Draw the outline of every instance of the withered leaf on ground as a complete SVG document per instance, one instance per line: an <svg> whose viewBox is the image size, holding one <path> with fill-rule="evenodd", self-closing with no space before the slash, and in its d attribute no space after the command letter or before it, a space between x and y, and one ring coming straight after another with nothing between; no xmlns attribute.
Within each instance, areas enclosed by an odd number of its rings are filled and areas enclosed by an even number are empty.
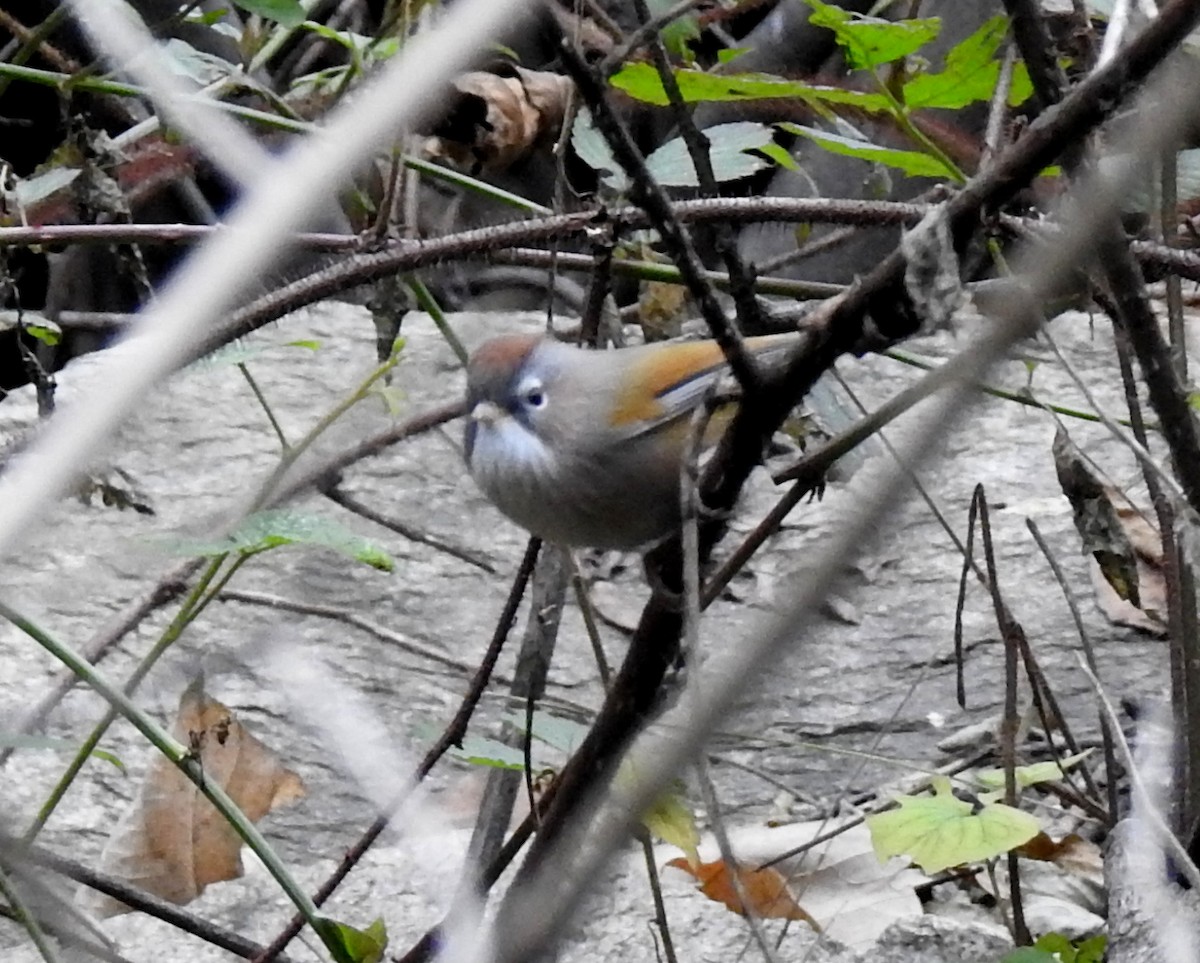
<svg viewBox="0 0 1200 963"><path fill-rule="evenodd" d="M816 930L821 929L816 922L794 899L788 890L786 878L774 868L756 869L745 866L738 866L736 872L752 914L761 918L780 918L807 922ZM712 900L722 903L731 910L742 915L747 915L734 883L735 874L722 859L691 867L687 858L681 857L670 861L666 865L681 869L699 881L701 891Z"/></svg>
<svg viewBox="0 0 1200 963"><path fill-rule="evenodd" d="M458 96L450 110L434 128L425 146L425 153L437 159L446 159L477 172L482 169L503 170L536 149L551 144L560 132L573 84L569 78L559 74L506 65L503 72L472 71L461 75L453 81Z"/></svg>
<svg viewBox="0 0 1200 963"><path fill-rule="evenodd" d="M162 756L156 756L149 768L137 800L115 828L101 856L101 870L181 906L196 898L212 883L242 876L241 839L195 785L178 769ZM200 679L183 692L172 735L192 748L199 757L206 779L223 788L250 820L256 822L272 809L300 798L305 792L301 778L282 764L270 749L247 731L228 708L205 693ZM90 906L98 915L115 915L129 911L124 904L104 896Z"/></svg>
<svg viewBox="0 0 1200 963"><path fill-rule="evenodd" d="M1092 577L1101 609L1110 621L1160 636L1166 633L1166 589L1163 571L1162 544L1158 531L1121 491L1103 482L1092 470L1079 450L1060 428L1053 443L1053 454L1061 488L1072 506L1076 528L1080 534L1084 553L1093 556Z"/></svg>

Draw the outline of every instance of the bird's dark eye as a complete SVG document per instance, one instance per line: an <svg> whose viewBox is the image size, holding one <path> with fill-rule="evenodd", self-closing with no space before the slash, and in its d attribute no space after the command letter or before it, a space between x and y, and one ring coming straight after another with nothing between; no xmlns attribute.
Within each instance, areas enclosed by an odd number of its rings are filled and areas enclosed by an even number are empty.
<svg viewBox="0 0 1200 963"><path fill-rule="evenodd" d="M528 411L539 410L546 407L548 400L543 380L538 376L531 374L523 378L515 387L514 395L521 407Z"/></svg>

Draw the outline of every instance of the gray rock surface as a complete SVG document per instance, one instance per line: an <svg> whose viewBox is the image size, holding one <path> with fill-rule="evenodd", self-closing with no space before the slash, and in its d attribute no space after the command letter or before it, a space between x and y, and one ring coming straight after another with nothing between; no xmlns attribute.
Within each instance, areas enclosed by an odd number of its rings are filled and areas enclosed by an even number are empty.
<svg viewBox="0 0 1200 963"><path fill-rule="evenodd" d="M955 706L951 634L961 558L924 503L900 499L888 526L854 564L849 586L744 700L714 746L719 795L735 823L787 817L806 802L840 799L946 760L934 747L950 730L998 711L1003 698L1003 654L986 595L972 584L966 611L968 712ZM201 669L210 690L304 777L308 798L267 818L261 826L304 886L313 890L372 819L378 801L403 781L459 703L466 677L340 622L228 601L211 607L170 651L139 690L137 702L168 723L185 685ZM179 375L150 398L107 453L157 511L152 517L71 500L60 503L17 556L0 562L6 600L46 629L79 648L177 560L163 549L173 538L217 533L273 468L279 445L244 379L232 364L206 363ZM485 556L498 575L390 533L309 494L296 507L338 520L386 547L398 564L388 575L324 550L283 548L247 563L232 587L346 610L471 666L483 653L526 539L483 500L461 468L457 425L395 448L347 472L346 489L382 512ZM1051 542L1079 597L1111 696L1157 697L1165 688L1167 655L1163 643L1108 624L1095 607L1067 502L1060 494L1049 451L1055 422L1043 411L984 396L941 446L940 458L916 472L954 529L963 535L972 489L983 482L991 505L1002 587L1079 733L1095 732L1095 714L1067 607L1024 525L1032 517ZM437 919L455 890L481 774L457 764L442 764L429 782L431 795L388 834L332 900L328 912L359 926L384 916L396 951L406 947ZM374 366L374 331L361 308L329 303L286 319L247 343L263 354L247 362L290 439L298 438ZM891 469L882 448L847 485L831 486L822 501L803 505L704 620L705 646L735 645L788 599L873 472ZM101 744L127 764L128 775L93 759L42 835L46 846L94 861L113 823L135 793L151 751L126 723L117 723ZM615 862L580 912L562 958L653 958L652 912L640 856ZM457 396L463 376L427 318L405 320L406 355L393 380L403 417ZM268 941L291 911L266 872L253 866L244 879L214 886L189 908L251 938ZM667 896L680 959L726 959L747 944L746 924L680 883ZM0 625L0 730L6 730L58 677L53 660L11 625ZM1123 413L1110 336L1104 324L1069 314L1051 329L1109 411ZM64 752L22 750L6 765L0 796L7 828L22 832L68 761ZM130 960L200 963L229 957L152 920L129 915L102 924ZM594 709L602 694L576 606L570 603L564 620L549 696L563 704ZM838 366L867 406L878 404L919 374L888 358L870 358ZM1070 420L1071 436L1120 484L1141 491L1131 458L1100 426ZM636 560L606 560L610 577L596 596L603 612L635 614L646 594ZM104 711L100 698L76 689L53 715L45 731L78 744ZM157 612L100 664L109 679L126 678L175 610ZM339 448L388 423L391 416L374 398L337 425L319 449ZM1048 361L1033 371L1033 391L1041 400L1088 407L1066 374ZM464 316L454 319L469 344L492 332L540 324L541 317ZM32 394L18 392L0 405L2 437L20 436L36 419ZM734 532L747 531L778 494L762 471L748 492ZM919 920L885 959L939 959L917 937L938 924ZM0 953L13 963L37 959L20 932L0 921ZM940 359L959 349L965 339L943 334L907 347ZM1017 359L995 371L992 382L1020 390L1029 370ZM316 688L285 684L285 666L303 666L321 682ZM482 705L478 731L504 711L500 688ZM812 935L793 926L784 958L800 958ZM612 662L623 653L621 634L606 629L604 642ZM943 958L988 960L990 944ZM69 369L60 376L66 395L83 376ZM299 338L319 339L320 351L285 346ZM512 650L497 671L512 675Z"/></svg>

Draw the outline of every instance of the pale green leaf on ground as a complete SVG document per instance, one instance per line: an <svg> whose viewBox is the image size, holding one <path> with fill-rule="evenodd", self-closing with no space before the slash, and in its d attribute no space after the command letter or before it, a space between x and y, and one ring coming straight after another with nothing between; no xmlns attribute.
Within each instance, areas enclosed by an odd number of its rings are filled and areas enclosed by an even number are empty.
<svg viewBox="0 0 1200 963"><path fill-rule="evenodd" d="M522 771L525 769L523 750L491 738L478 736L469 736L463 739L461 748L452 747L449 754L460 760L471 764Z"/></svg>
<svg viewBox="0 0 1200 963"><path fill-rule="evenodd" d="M934 796L896 796L899 809L866 817L875 851L880 861L904 854L927 873L935 873L952 866L989 859L1007 852L1034 837L1041 830L1038 820L1032 815L1000 803L991 803L975 806L953 796L948 778L940 777L933 781L935 792Z"/></svg>
<svg viewBox="0 0 1200 963"><path fill-rule="evenodd" d="M902 20L890 20L857 14L820 0L805 0L814 9L809 21L814 25L826 27L834 32L837 42L843 49L851 66L857 68L870 68L897 60L917 51L940 34L941 24L940 18L929 18Z"/></svg>
<svg viewBox="0 0 1200 963"><path fill-rule="evenodd" d="M339 957L338 963L381 963L388 944L388 938L384 921L379 917L364 930L360 930L347 924L328 918L319 918L324 934Z"/></svg>
<svg viewBox="0 0 1200 963"><path fill-rule="evenodd" d="M912 176L945 177L949 172L939 160L931 155L916 151L892 148L791 123L778 124L781 129L808 138L832 153L853 157L898 169Z"/></svg>
<svg viewBox="0 0 1200 963"><path fill-rule="evenodd" d="M1061 780L1064 776L1064 770L1056 761L1046 761L1025 766L1015 767L1014 773L1018 790L1041 783ZM985 788L991 790L1004 789L1005 777L1003 768L980 770L975 776L978 783ZM1089 755L1092 750L1088 750L1063 759L1062 766L1069 769Z"/></svg>
<svg viewBox="0 0 1200 963"><path fill-rule="evenodd" d="M553 715L547 712L537 711L533 715L532 733L534 740L539 741L566 754L572 754L587 734L588 727L577 721ZM509 720L523 730L527 722L523 713L514 713L509 716Z"/></svg>
<svg viewBox="0 0 1200 963"><path fill-rule="evenodd" d="M226 537L214 540L181 540L171 546L177 553L212 557L231 553L252 554L287 545L297 544L328 548L379 570L390 572L394 570L394 561L382 548L331 519L287 509L277 509L250 514Z"/></svg>

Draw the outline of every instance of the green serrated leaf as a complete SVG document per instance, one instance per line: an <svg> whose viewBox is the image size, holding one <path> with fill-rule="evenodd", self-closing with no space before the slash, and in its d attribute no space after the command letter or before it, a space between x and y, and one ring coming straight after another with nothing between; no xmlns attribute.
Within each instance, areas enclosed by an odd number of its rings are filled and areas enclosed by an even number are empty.
<svg viewBox="0 0 1200 963"><path fill-rule="evenodd" d="M920 74L903 85L903 101L908 108L960 108L976 102L986 102L993 96L1000 72L1000 63L996 55L1008 31L1008 18L998 14L985 22L981 27L950 50L945 57L945 68L941 72ZM1016 106L1029 97L1032 91L1027 72L1021 63L1014 71L1009 97L1009 106Z"/></svg>
<svg viewBox="0 0 1200 963"><path fill-rule="evenodd" d="M784 123L777 125L782 129L810 139L826 150L839 155L854 157L898 169L912 176L945 177L950 173L938 159L922 152L886 147L792 123Z"/></svg>
<svg viewBox="0 0 1200 963"><path fill-rule="evenodd" d="M855 68L871 68L900 59L914 52L939 35L941 27L940 17L902 20L890 20L862 15L819 0L805 0L813 10L809 23L825 27L834 32L838 44L842 47L851 66Z"/></svg>
<svg viewBox="0 0 1200 963"><path fill-rule="evenodd" d="M335 955L338 963L380 963L388 945L388 938L385 924L381 918L377 919L364 931L327 917L318 917L317 920L326 943Z"/></svg>
<svg viewBox="0 0 1200 963"><path fill-rule="evenodd" d="M305 21L306 17L305 11L299 0L233 0L234 5L249 13L258 15L287 27L296 27Z"/></svg>
<svg viewBox="0 0 1200 963"><path fill-rule="evenodd" d="M698 852L699 834L694 815L684 799L681 786L676 786L673 791L661 795L650 808L641 814L641 822L648 831L666 843L673 845L682 850L693 868L701 865Z"/></svg>
<svg viewBox="0 0 1200 963"><path fill-rule="evenodd" d="M54 323L47 321L28 323L22 325L22 330L29 335L42 343L52 347L60 343L62 336L61 329Z"/></svg>
<svg viewBox="0 0 1200 963"><path fill-rule="evenodd" d="M382 571L394 571L394 561L382 548L329 518L301 513L290 509L279 509L260 512L247 516L237 528L226 537L218 540L181 540L172 546L178 553L209 557L228 554L253 554L287 545L301 544L328 548Z"/></svg>
<svg viewBox="0 0 1200 963"><path fill-rule="evenodd" d="M900 855L906 855L927 873L935 873L950 867L996 857L1033 838L1040 830L1039 822L1034 816L998 802L976 806L954 797L947 778L939 777L933 780L934 796L895 796L899 809L866 817L876 854L881 861Z"/></svg>
<svg viewBox="0 0 1200 963"><path fill-rule="evenodd" d="M693 69L678 69L673 71L683 100L688 103L790 98L799 99L812 104L844 104L868 111L886 111L890 106L888 99L881 94L796 82L769 74L753 73L728 75L712 74ZM654 65L639 62L626 65L610 79L611 84L635 99L660 106L670 103Z"/></svg>
<svg viewBox="0 0 1200 963"><path fill-rule="evenodd" d="M748 176L769 165L765 159L745 152L752 150L761 150L772 143L773 128L759 123L744 121L717 125L705 129L704 133L709 141L709 156L715 180L722 183ZM647 168L657 181L665 186L697 186L699 182L691 157L682 138L673 138L646 157Z"/></svg>

